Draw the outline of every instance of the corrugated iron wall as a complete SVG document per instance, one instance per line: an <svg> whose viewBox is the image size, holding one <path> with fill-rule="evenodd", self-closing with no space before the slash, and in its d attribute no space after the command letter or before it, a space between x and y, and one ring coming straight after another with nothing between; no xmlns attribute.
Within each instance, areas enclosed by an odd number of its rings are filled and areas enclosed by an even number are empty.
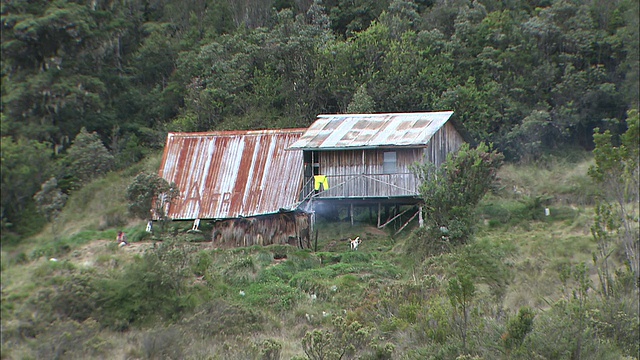
<svg viewBox="0 0 640 360"><path fill-rule="evenodd" d="M181 191L181 197L169 207L168 216L174 219L183 220L199 218L210 219L245 217L278 212L282 208L286 208L295 204L302 185L302 151L284 151L287 147L297 140L303 133L304 129L286 129L278 130L213 132L207 133L169 133L159 174L163 178L170 182L175 182Z"/></svg>

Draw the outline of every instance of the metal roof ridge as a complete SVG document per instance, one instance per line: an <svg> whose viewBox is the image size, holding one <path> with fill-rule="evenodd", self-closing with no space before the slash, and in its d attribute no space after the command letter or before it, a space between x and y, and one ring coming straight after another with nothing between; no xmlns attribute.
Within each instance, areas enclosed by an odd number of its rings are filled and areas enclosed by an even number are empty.
<svg viewBox="0 0 640 360"><path fill-rule="evenodd" d="M379 113L370 113L348 114L320 114L316 117L368 117L387 116L410 115L429 115L450 113L452 114L455 112L452 110L443 110L439 111L427 111L405 112L401 112Z"/></svg>
<svg viewBox="0 0 640 360"><path fill-rule="evenodd" d="M283 129L271 129L249 130L223 130L217 131L195 132L167 132L168 136L180 137L184 137L211 136L224 136L247 135L266 135L279 134L302 133L308 129L306 128L287 128Z"/></svg>

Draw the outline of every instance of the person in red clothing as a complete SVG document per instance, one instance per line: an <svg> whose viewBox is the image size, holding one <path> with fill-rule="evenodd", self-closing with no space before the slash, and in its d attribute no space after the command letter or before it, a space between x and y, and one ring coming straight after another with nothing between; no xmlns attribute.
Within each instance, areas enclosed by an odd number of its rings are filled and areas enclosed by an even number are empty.
<svg viewBox="0 0 640 360"><path fill-rule="evenodd" d="M127 239L126 235L123 231L119 231L117 237L118 246L121 247L127 245Z"/></svg>

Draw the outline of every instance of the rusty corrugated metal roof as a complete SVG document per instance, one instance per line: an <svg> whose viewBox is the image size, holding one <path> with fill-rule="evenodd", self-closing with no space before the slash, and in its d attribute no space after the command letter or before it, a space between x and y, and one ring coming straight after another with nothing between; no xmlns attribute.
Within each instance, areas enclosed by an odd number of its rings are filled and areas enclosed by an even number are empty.
<svg viewBox="0 0 640 360"><path fill-rule="evenodd" d="M168 216L173 219L217 219L245 217L278 212L281 208L289 208L295 204L302 185L302 151L284 151L299 138L306 129L283 129L278 130L202 132L198 133L169 133L158 175L170 182L175 182L182 193L180 198L170 205Z"/></svg>
<svg viewBox="0 0 640 360"><path fill-rule="evenodd" d="M317 120L310 126L299 140L289 147L289 149L308 150L326 150L352 148L402 147L409 146L426 146L431 138L453 115L453 111L434 112L369 114L318 115Z"/></svg>

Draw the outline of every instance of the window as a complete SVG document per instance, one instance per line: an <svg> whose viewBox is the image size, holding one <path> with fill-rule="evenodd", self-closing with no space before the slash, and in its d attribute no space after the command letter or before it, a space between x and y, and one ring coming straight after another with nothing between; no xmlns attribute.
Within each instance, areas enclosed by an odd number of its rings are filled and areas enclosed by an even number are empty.
<svg viewBox="0 0 640 360"><path fill-rule="evenodd" d="M396 152L384 152L383 156L383 173L387 174L391 174L396 173Z"/></svg>

